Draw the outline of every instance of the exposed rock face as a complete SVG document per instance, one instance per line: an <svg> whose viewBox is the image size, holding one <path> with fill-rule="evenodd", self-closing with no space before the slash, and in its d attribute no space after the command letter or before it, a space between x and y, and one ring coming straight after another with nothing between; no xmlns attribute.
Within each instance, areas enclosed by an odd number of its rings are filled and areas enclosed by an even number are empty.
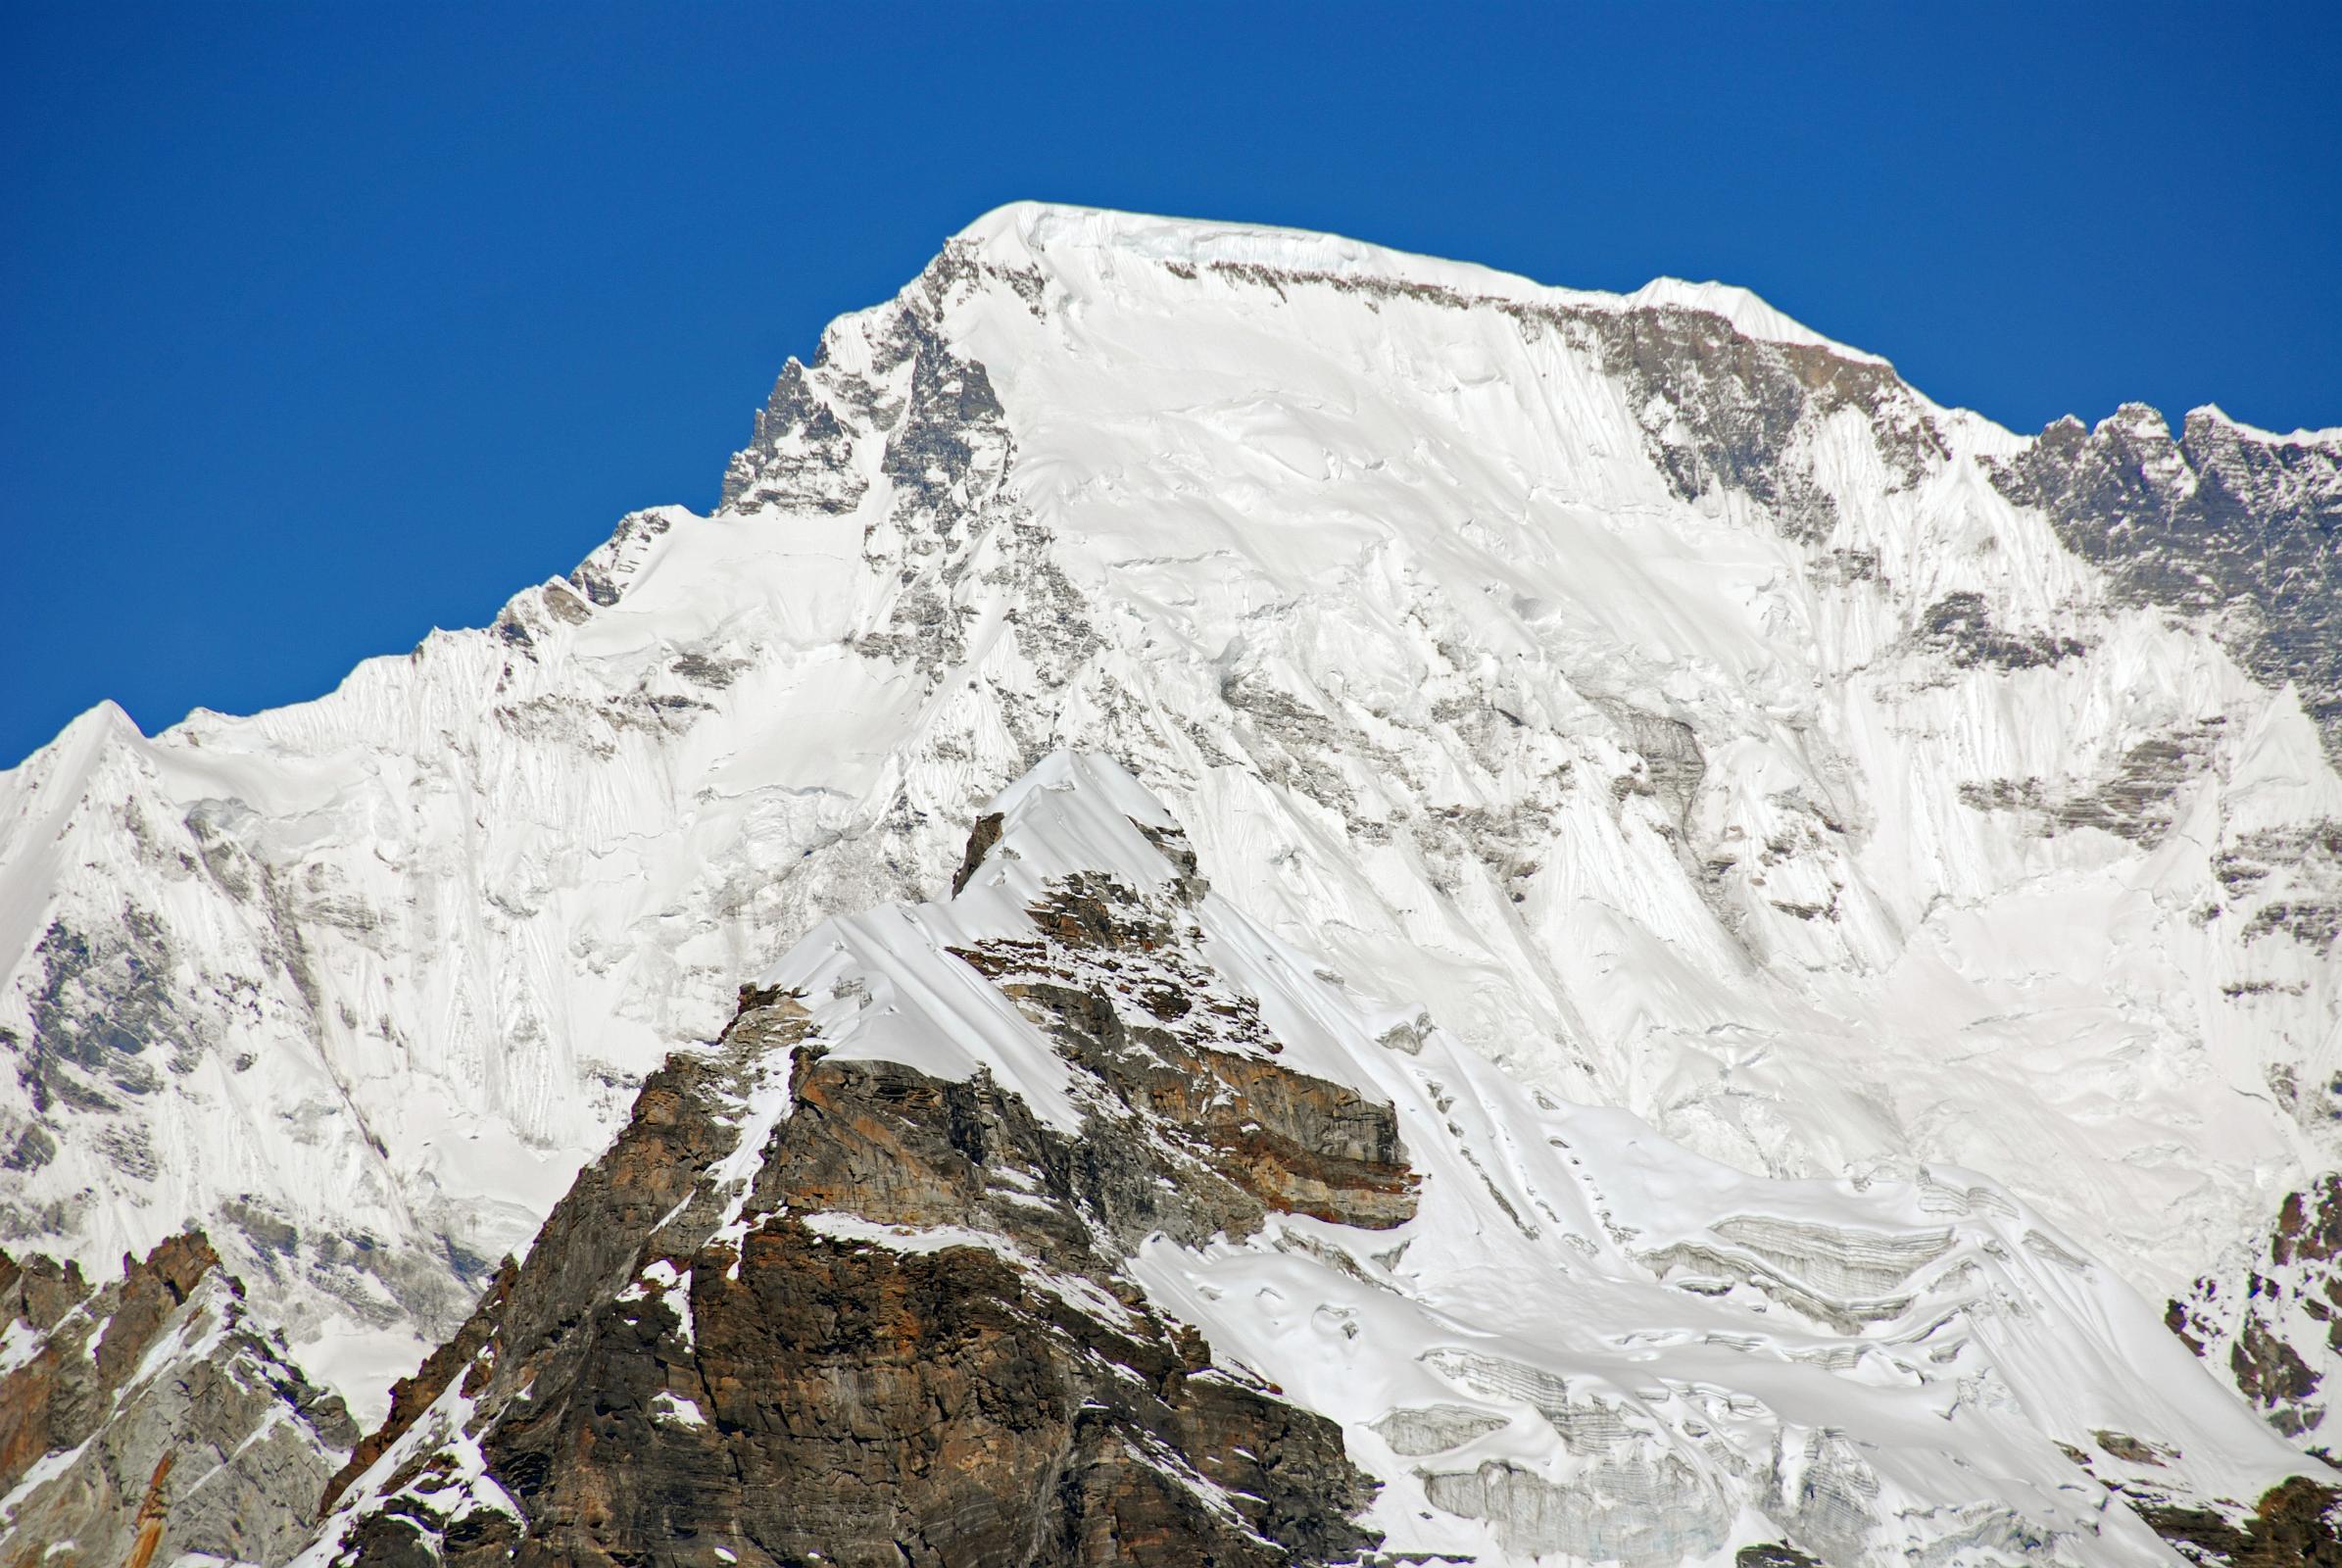
<svg viewBox="0 0 2342 1568"><path fill-rule="evenodd" d="M1817 546L1830 538L1839 520L1837 504L1810 462L1808 437L1841 410L1856 414L1871 427L1880 460L1899 486L1913 485L1948 449L1929 413L1885 364L1847 357L1818 345L1762 341L1708 311L1650 308L1626 312L1583 311L1554 313L1567 331L1596 344L1605 364L1631 389L1650 457L1679 496L1689 501L1723 487L1736 490L1765 508L1788 536Z"/></svg>
<svg viewBox="0 0 2342 1568"><path fill-rule="evenodd" d="M2139 742L2125 751L2104 777L2086 779L1997 779L1963 783L1958 794L1963 803L1978 809L2009 813L2043 837L2089 827L2151 848L2160 845L2175 823L2181 791L2209 765L2217 751L2222 721L2217 719Z"/></svg>
<svg viewBox="0 0 2342 1568"><path fill-rule="evenodd" d="M971 831L960 866L953 876L951 890L954 896L965 890L968 881L980 867L984 858L998 840L1002 825L1000 813L994 812L980 816Z"/></svg>
<svg viewBox="0 0 2342 1568"><path fill-rule="evenodd" d="M625 1561L684 1534L724 1544L751 1560L944 1564L1270 1562L1320 1560L1359 1540L1342 1521L1365 1500L1331 1425L1241 1386L1206 1377L1208 1349L1190 1335L1185 1354L1161 1321L1135 1309L1114 1327L1031 1284L1021 1271L977 1246L917 1254L813 1233L793 1216L773 1215L746 1234L736 1260L726 1248L693 1257L690 1353L677 1355L672 1309L613 1315L601 1323L591 1388L538 1393L525 1415L499 1426L486 1448L490 1465L529 1518L528 1539L574 1561Z"/></svg>
<svg viewBox="0 0 2342 1568"><path fill-rule="evenodd" d="M834 512L851 511L866 486L857 476L848 477L853 439L834 411L809 389L805 367L793 358L783 369L765 408L757 413L751 444L733 459L726 475L723 495L727 505L743 499Z"/></svg>
<svg viewBox="0 0 2342 1568"><path fill-rule="evenodd" d="M2243 935L2249 944L2279 935L2317 954L2330 953L2342 931L2342 819L2328 818L2291 828L2262 829L2237 836L2218 857L2215 872L2231 907L2244 918Z"/></svg>
<svg viewBox="0 0 2342 1568"><path fill-rule="evenodd" d="M1389 1106L1278 1064L1256 1010L1192 1007L1191 992L1209 981L1185 911L1203 888L1183 842L1154 837L1186 873L1145 892L1099 877L1068 880L1029 911L1031 935L960 951L961 957L1054 1035L1085 1106L1085 1135L1068 1136L990 1078L944 1080L900 1061L833 1057L794 997L746 988L736 1020L710 1053L679 1056L645 1085L630 1125L556 1209L526 1261L398 1398L392 1419L334 1484L358 1483L321 1550L342 1563L837 1563L847 1568L1315 1562L1351 1558L1375 1539L1349 1522L1374 1494L1329 1420L1286 1403L1245 1372L1219 1367L1201 1335L1151 1307L1121 1263L1147 1237L1244 1237L1271 1210L1388 1226L1413 1213L1412 1182ZM758 1146L744 1142L744 1108L772 1078L785 1076L787 1112ZM997 815L978 824L958 885L963 890L1000 830Z"/></svg>
<svg viewBox="0 0 2342 1568"><path fill-rule="evenodd" d="M1946 655L1956 666L1966 669L1989 667L2011 670L2049 665L2087 653L2085 646L2074 638L2042 632L2013 633L1996 625L1986 596L1971 590L1949 595L1926 609L1916 635L1922 644Z"/></svg>
<svg viewBox="0 0 2342 1568"><path fill-rule="evenodd" d="M2233 1521L2213 1510L2142 1504L2141 1515L2188 1560L2233 1568L2331 1568L2342 1565L2342 1537L2338 1537L2332 1517L2342 1502L2342 1489L2299 1476L2265 1494L2249 1516Z"/></svg>
<svg viewBox="0 0 2342 1568"><path fill-rule="evenodd" d="M308 1535L301 1498L314 1493L358 1435L336 1396L312 1387L243 1306L242 1287L220 1270L218 1257L200 1232L161 1243L143 1261L125 1257L122 1279L92 1290L75 1269L36 1255L19 1262L0 1254L0 1309L14 1353L0 1383L0 1493L10 1499L0 1522L0 1563L38 1562L57 1568L112 1568L139 1548L168 1562L187 1551L271 1564L288 1558Z"/></svg>
<svg viewBox="0 0 2342 1568"><path fill-rule="evenodd" d="M2267 1235L2234 1268L2199 1278L2186 1296L2168 1304L2167 1323L2193 1350L2229 1373L2240 1394L2279 1430L2324 1451L2333 1448L2330 1383L2342 1361L2342 1176L2327 1175L2312 1188L2286 1195Z"/></svg>
<svg viewBox="0 0 2342 1568"><path fill-rule="evenodd" d="M2238 426L2207 408L2190 413L2176 441L2159 413L2140 405L2126 405L2092 430L2071 418L2058 422L1994 477L2011 498L2045 509L2069 548L2109 569L2123 592L2139 602L2227 618L2223 635L2244 662L2270 685L2296 682L2333 756L2342 757L2342 439L2276 439Z"/></svg>
<svg viewBox="0 0 2342 1568"><path fill-rule="evenodd" d="M1148 1169L1121 1186L1127 1200L1100 1206L1127 1242L1165 1224L1196 1241L1216 1230L1248 1235L1262 1207L1377 1228L1400 1223L1414 1212L1410 1184L1391 1112L1338 1085L1280 1067L1252 1051L1279 1052L1248 997L1207 1002L1196 994L1212 977L1192 954L1198 933L1178 918L1204 887L1192 871L1176 885L1176 902L1146 898L1104 877L1076 875L1053 887L1032 915L1047 935L1040 941L1003 940L956 953L1009 994L1110 1097L1098 1138L1177 1149L1194 1162L1177 1174L1183 1198L1207 1223L1184 1223L1144 1193L1165 1174Z"/></svg>

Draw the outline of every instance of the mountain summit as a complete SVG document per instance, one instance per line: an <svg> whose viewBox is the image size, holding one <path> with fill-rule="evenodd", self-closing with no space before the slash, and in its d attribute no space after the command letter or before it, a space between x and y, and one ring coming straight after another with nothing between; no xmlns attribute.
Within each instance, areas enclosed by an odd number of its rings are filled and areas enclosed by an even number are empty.
<svg viewBox="0 0 2342 1568"><path fill-rule="evenodd" d="M1665 1217L1587 1235L1604 1267L1642 1272L1593 1335L1658 1330L1702 1248L1809 1258L1814 1240L1733 1240L1736 1219L1891 1238L1814 1300L1884 1299L1929 1272L1895 1249L1927 1235L2019 1296L2047 1290L2037 1234L2100 1292L2156 1303L2169 1339L2282 1439L2321 1446L2337 1351L2342 905L2342 432L2270 435L2199 409L2177 430L2145 408L2024 437L1927 400L1880 359L1828 341L1735 289L1666 281L1612 297L1295 232L1019 205L979 220L892 301L832 323L812 364L785 368L711 514L638 512L571 573L520 592L494 623L362 665L329 698L242 719L203 712L150 741L106 706L0 781L0 1239L104 1281L198 1225L250 1318L370 1429L418 1418L383 1394L434 1348L443 1371L509 1328L571 1183L626 1148L667 1058L741 1029L740 985L829 922L926 943L919 919L868 914L1011 868L967 841L1001 790L1068 752L1144 794L1123 815L1183 835L1228 909L1329 975L1343 1007L1579 1117L1639 1117ZM1003 1056L898 1005L887 1058L947 1085L986 1068L1047 1151L1084 1136L1058 1100L1113 1072L1030 1047L1031 1017ZM1484 1233L1568 1226L1418 1159L1494 1155L1471 1133L1409 1132L1421 1084L1349 1047L1296 1072L1385 1108L1426 1202L1461 1184ZM1361 1432L1387 1412L1296 1393L1341 1438L1311 1472L1312 1551L1335 1553L1411 1486ZM1114 1221L1058 1274L1138 1290L1162 1334L1239 1345ZM1182 1259L1286 1233L1269 1197L1213 1166L1237 1194L1165 1234ZM2261 1450L2221 1437L2169 1506L2254 1505ZM2047 1296L2057 1356L2130 1341L2072 1293ZM2106 1428L2147 1446L2223 1428L2201 1410L2150 1432L2101 1365ZM1759 1495L1687 1458L1717 1552L1769 1542L1713 1511ZM1589 1446L1537 1453L1490 1437L1487 1459L1566 1491ZM1182 1419L1167 1397L1098 1428L1144 1448ZM1239 995L1273 1009L1290 977L1205 958ZM1996 1518L2071 1535L2072 1517L1986 1488ZM1075 823L1060 872L1128 866ZM1873 1523L1958 1490L1905 1477ZM1585 1367L1541 1341L1510 1358L1567 1381ZM1488 1551L1580 1550L1490 1523ZM333 1448L339 1414L308 1421L305 1453ZM1235 1503L1244 1536L1302 1549ZM869 1239L789 1235L808 1257ZM1830 1189L1811 1217L1772 1192ZM1489 1493L1455 1517L1520 1517ZM2033 1411L2041 1442L2083 1430Z"/></svg>

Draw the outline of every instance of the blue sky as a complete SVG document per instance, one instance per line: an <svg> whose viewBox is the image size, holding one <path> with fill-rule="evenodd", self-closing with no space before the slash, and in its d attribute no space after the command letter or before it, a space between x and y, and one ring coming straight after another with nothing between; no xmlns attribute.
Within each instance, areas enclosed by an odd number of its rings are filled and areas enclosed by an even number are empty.
<svg viewBox="0 0 2342 1568"><path fill-rule="evenodd" d="M729 7L32 6L0 3L0 767L14 763L93 702L112 696L151 732L199 705L239 712L323 693L361 657L408 650L431 627L483 624L513 589L568 567L635 506L712 503L723 464L786 355L808 353L829 317L891 295L961 222L1023 196L1331 229L1579 286L1630 288L1660 272L1743 283L1824 332L1887 355L1926 392L2026 429L2138 398L2174 413L2208 400L2264 426L2342 425L2342 7L1345 5Z"/></svg>

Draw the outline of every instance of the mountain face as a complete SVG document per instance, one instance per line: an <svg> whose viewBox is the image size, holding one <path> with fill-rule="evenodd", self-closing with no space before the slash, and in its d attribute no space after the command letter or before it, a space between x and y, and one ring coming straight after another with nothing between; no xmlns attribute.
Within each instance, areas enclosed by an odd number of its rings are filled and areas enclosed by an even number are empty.
<svg viewBox="0 0 2342 1568"><path fill-rule="evenodd" d="M627 1127L556 1208L527 1257L328 1494L335 1511L304 1564L679 1563L941 1565L1614 1561L2156 1563L2170 1542L2342 1552L2322 1515L2341 1495L2202 1369L2145 1301L2001 1188L1969 1173L1924 1166L1913 1182L1771 1182L1705 1161L1618 1111L1567 1105L1515 1083L1420 1016L1394 1016L1213 895L1180 825L1112 762L1052 755L982 817L951 900L825 922L753 985L711 1051L679 1054L647 1084ZM2240 1525L2207 1503L2260 1501Z"/></svg>
<svg viewBox="0 0 2342 1568"><path fill-rule="evenodd" d="M1879 362L1712 284L1588 295L1320 236L1023 206L981 220L893 301L832 324L812 365L786 368L712 514L636 513L572 574L522 592L495 623L363 665L329 698L242 719L202 712L152 741L103 707L0 782L0 1244L104 1278L197 1224L286 1359L415 1446L483 1422L475 1477L524 1451L506 1384L386 1387L432 1351L443 1382L493 1343L567 1390L529 1442L575 1438L625 1364L529 1317L602 1313L618 1272L736 1251L729 1311L752 1338L765 1301L890 1300L839 1343L733 1345L733 1367L797 1367L804 1406L756 1416L801 1433L845 1360L883 1352L926 1378L930 1302L983 1303L948 1396L1059 1411L987 1453L1080 1452L1099 1492L1058 1522L1123 1518L1214 1550L1340 1555L1413 1497L1513 1552L1629 1548L1537 1488L1577 1484L1520 1413L1437 1499L1368 1428L1389 1412L1483 1399L1427 1361L1383 1404L1255 1388L1272 1356L1147 1259L1267 1249L1311 1227L1423 1223L1338 1204L1469 1191L1478 1233L1510 1239L1525 1192L1439 1176L1495 1156L1473 1133L1408 1132L1424 1089L1352 1042L1307 1062L1274 1018L1131 1046L1101 1018L1056 1020L1029 1083L1033 1022L998 920L949 961L992 985L1023 1044L841 1048L808 984L742 1011L739 985L818 929L1000 869L966 838L997 793L1062 749L1118 759L1262 939L1318 956L1346 1005L1519 1093L1646 1123L1633 1180L1702 1195L1586 1241L1653 1293L1586 1300L1589 1334L1676 1323L1671 1270L1736 1247L1837 1299L1876 1299L1967 1257L1997 1291L2089 1315L2023 1238L2045 1236L2109 1298L2138 1297L2274 1434L2320 1446L2334 1373L2342 1026L2340 431L2269 435L2199 409L2176 436L2149 410L2023 437L1929 402ZM1051 1232L955 1166L880 1195L875 1176L782 1161L753 1203L757 1241L641 1204L711 1203L770 1162L727 1106L814 1104L982 1130L983 1172L1081 1161L1089 1115L1203 1128L1200 1148L1145 1137L1091 1187L1040 1195ZM2202 1409L2149 1419L2105 1389L2104 1430L2227 1464L2168 1486L2170 1509L2254 1504L2272 1470ZM1714 1455L1683 1458L1701 1524L1635 1541L1824 1541L1776 1495ZM1213 927L1121 846L1060 858L1107 919ZM1985 1499L2006 1528L2085 1535L2046 1503L1894 1472L1863 1525ZM1211 1144L1205 1101L1224 1093L1299 1117L1265 1166ZM645 1518L641 1478L577 1471L523 1519ZM2113 1486L2135 1483L2093 1430L2036 1415L1991 1461L2068 1442ZM1684 1420L1604 1371L1650 1464ZM1213 1472L1259 1425L1298 1468L1276 1478ZM1564 1381L1597 1372L1539 1329L1511 1359ZM625 1181L610 1173L663 1092L677 1120ZM818 1026L832 1051L806 1069L745 1037ZM2059 1320L2042 1344L2105 1367L2102 1327ZM1457 1313L1342 1241L1374 1291ZM1754 1390L1782 1445L1835 1426ZM995 1262L878 1234L977 1231ZM1264 1009L1286 981L1193 960ZM1195 1196L1137 1232L1150 1179ZM831 1466L914 1510L908 1477ZM702 1462L735 1464L733 1416L713 1416ZM2004 1204L1953 1217L1929 1183ZM1728 1500L1776 1534L1713 1525Z"/></svg>
<svg viewBox="0 0 2342 1568"><path fill-rule="evenodd" d="M2295 684L2305 708L2320 727L2330 759L2342 745L2342 467L2335 431L2284 440L2240 427L2210 407L2190 413L2175 443L2160 415L2142 405L2127 405L2092 432L2071 417L2050 427L2025 454L1994 473L1995 483L2012 501L2041 507L2067 547L2109 571L2118 598L2215 617L2223 642L2265 685Z"/></svg>
<svg viewBox="0 0 2342 1568"><path fill-rule="evenodd" d="M313 1386L244 1304L243 1293L199 1232L168 1239L142 1260L123 1257L121 1280L93 1289L76 1265L41 1256L0 1258L0 1310L8 1318L0 1351L0 1495L5 1495L7 1561L43 1562L58 1568L122 1563L150 1519L162 1518L173 1561L187 1551L234 1561L282 1562L309 1538L308 1503L359 1434L338 1397Z"/></svg>

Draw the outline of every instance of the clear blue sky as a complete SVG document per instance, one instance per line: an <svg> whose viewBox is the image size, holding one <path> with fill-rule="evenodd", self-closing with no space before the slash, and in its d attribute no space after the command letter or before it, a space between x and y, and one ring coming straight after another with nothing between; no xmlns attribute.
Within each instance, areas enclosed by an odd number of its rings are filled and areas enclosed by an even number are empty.
<svg viewBox="0 0 2342 1568"><path fill-rule="evenodd" d="M361 657L408 650L432 626L482 625L511 591L573 564L627 509L670 501L705 509L783 358L808 352L829 317L891 295L956 226L1000 201L1028 197L1326 228L1580 286L1630 288L1659 272L1741 282L1826 333L1886 354L1926 392L2026 429L2139 398L2175 413L2208 400L2264 426L2342 425L2342 7L2151 6L26 6L10 1L0 44L0 767L107 696L152 732L200 704L236 712L323 693Z"/></svg>

